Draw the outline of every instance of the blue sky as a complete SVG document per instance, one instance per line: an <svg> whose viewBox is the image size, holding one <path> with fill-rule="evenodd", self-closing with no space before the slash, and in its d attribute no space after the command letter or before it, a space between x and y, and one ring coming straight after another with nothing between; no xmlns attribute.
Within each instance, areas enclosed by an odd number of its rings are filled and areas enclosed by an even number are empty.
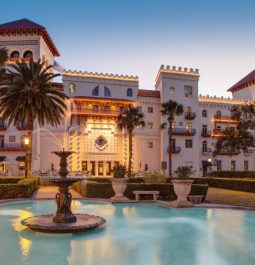
<svg viewBox="0 0 255 265"><path fill-rule="evenodd" d="M199 92L203 94L230 96L226 91L230 86L255 68L255 36L254 32L255 18L254 14L255 6L255 1L251 0L125 0L46 0L40 1L28 0L24 1L16 0L1 0L1 5L5 7L5 13L1 12L0 23L3 23L23 18L27 18L45 26L48 30L60 52L61 57L56 60L67 69L138 75L140 79L140 89L154 89L154 81L158 70L161 64L188 67L199 68L201 76L199 86Z"/></svg>

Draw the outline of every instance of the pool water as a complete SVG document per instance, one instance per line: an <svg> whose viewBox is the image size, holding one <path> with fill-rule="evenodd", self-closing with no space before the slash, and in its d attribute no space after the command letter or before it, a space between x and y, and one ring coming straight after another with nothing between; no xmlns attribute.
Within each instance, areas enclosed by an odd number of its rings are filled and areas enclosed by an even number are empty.
<svg viewBox="0 0 255 265"><path fill-rule="evenodd" d="M30 231L20 224L20 220L32 215L53 213L55 206L54 201L28 201L7 203L0 205L0 265L7 265L89 265L255 265L255 213L247 211L214 209L171 209L156 205L148 204L116 204L82 201L73 201L73 209L80 212L100 215L108 221L103 229L81 234L46 234Z"/></svg>

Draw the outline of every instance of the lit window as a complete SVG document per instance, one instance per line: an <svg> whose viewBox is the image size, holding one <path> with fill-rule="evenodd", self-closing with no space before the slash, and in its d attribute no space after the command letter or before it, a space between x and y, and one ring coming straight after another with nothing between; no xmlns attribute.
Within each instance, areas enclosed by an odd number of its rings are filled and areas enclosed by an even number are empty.
<svg viewBox="0 0 255 265"><path fill-rule="evenodd" d="M18 51L14 51L10 54L10 58L19 58L20 56Z"/></svg>
<svg viewBox="0 0 255 265"><path fill-rule="evenodd" d="M95 96L99 96L99 87L98 86L94 88L92 92L92 95Z"/></svg>
<svg viewBox="0 0 255 265"><path fill-rule="evenodd" d="M133 97L133 90L130 88L128 88L127 91L127 97Z"/></svg>
<svg viewBox="0 0 255 265"><path fill-rule="evenodd" d="M185 97L187 97L192 98L193 96L193 88L190 86L185 86L184 89L185 93Z"/></svg>
<svg viewBox="0 0 255 265"><path fill-rule="evenodd" d="M231 171L235 171L236 165L235 164L235 160L231 160Z"/></svg>
<svg viewBox="0 0 255 265"><path fill-rule="evenodd" d="M33 53L30 51L26 51L23 56L23 58L30 59L34 58L33 57Z"/></svg>
<svg viewBox="0 0 255 265"><path fill-rule="evenodd" d="M16 141L16 137L11 135L10 137L9 135L9 142L15 142Z"/></svg>
<svg viewBox="0 0 255 265"><path fill-rule="evenodd" d="M73 94L74 92L75 94L76 88L74 83L70 83L69 86L69 92Z"/></svg>
<svg viewBox="0 0 255 265"><path fill-rule="evenodd" d="M110 110L110 106L104 106L104 110L105 112L109 112Z"/></svg>
<svg viewBox="0 0 255 265"><path fill-rule="evenodd" d="M147 148L153 148L153 142L148 142L147 144Z"/></svg>
<svg viewBox="0 0 255 265"><path fill-rule="evenodd" d="M186 124L186 129L190 131L191 129L192 131L192 122L191 121L187 121Z"/></svg>
<svg viewBox="0 0 255 265"><path fill-rule="evenodd" d="M148 122L147 124L148 128L152 129L153 127L153 123L152 122Z"/></svg>
<svg viewBox="0 0 255 265"><path fill-rule="evenodd" d="M203 110L202 113L202 117L207 117L207 110Z"/></svg>
<svg viewBox="0 0 255 265"><path fill-rule="evenodd" d="M149 113L153 113L153 107L148 107L147 113L148 112Z"/></svg>
<svg viewBox="0 0 255 265"><path fill-rule="evenodd" d="M249 169L249 162L250 161L246 160L244 162L244 171L248 171Z"/></svg>
<svg viewBox="0 0 255 265"><path fill-rule="evenodd" d="M174 94L175 92L175 88L174 87L170 87L169 90L169 91L170 94Z"/></svg>
<svg viewBox="0 0 255 265"><path fill-rule="evenodd" d="M185 148L192 148L193 144L192 140L186 139L185 142Z"/></svg>
<svg viewBox="0 0 255 265"><path fill-rule="evenodd" d="M98 105L93 105L92 108L93 112L98 112Z"/></svg>
<svg viewBox="0 0 255 265"><path fill-rule="evenodd" d="M108 87L104 87L104 96L107 97L111 97L111 93Z"/></svg>

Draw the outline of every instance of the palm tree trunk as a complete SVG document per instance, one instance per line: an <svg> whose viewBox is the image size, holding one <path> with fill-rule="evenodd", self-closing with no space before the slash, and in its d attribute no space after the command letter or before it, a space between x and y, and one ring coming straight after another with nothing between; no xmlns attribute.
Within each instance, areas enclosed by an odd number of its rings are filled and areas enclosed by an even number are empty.
<svg viewBox="0 0 255 265"><path fill-rule="evenodd" d="M169 125L169 153L168 151L169 157L169 177L172 177L172 153L171 149L172 137L172 123L170 120Z"/></svg>
<svg viewBox="0 0 255 265"><path fill-rule="evenodd" d="M130 179L131 175L132 159L132 151L133 153L132 146L132 130L130 129L128 130L129 142L129 154L128 169L128 176Z"/></svg>
<svg viewBox="0 0 255 265"><path fill-rule="evenodd" d="M33 116L29 117L28 126L28 136L29 142L26 149L26 166L27 176L30 177L31 177L32 163L32 153L33 137Z"/></svg>

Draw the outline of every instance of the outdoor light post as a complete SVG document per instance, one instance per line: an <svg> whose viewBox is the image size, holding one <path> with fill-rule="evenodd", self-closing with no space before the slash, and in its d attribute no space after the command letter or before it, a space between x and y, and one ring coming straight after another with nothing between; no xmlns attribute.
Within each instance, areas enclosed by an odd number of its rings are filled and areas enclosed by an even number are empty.
<svg viewBox="0 0 255 265"><path fill-rule="evenodd" d="M27 175L27 151L29 143L29 137L25 137L24 142L24 143L26 147L26 152L25 167L25 178L29 177Z"/></svg>

